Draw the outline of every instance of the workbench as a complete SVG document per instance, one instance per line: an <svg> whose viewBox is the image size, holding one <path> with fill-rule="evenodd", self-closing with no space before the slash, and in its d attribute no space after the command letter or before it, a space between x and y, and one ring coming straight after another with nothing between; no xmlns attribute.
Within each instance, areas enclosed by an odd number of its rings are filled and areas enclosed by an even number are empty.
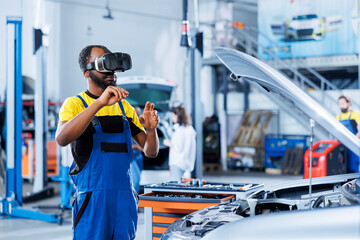
<svg viewBox="0 0 360 240"><path fill-rule="evenodd" d="M139 195L139 207L144 207L145 231L145 240L155 240L160 239L161 236L174 221L184 216L201 209L222 203L235 201L237 199L245 199L254 192L262 188L264 184L257 184L245 183L235 184L206 182L198 179L190 179L180 183L174 182L169 182L157 184L152 184L144 186L144 194Z"/></svg>

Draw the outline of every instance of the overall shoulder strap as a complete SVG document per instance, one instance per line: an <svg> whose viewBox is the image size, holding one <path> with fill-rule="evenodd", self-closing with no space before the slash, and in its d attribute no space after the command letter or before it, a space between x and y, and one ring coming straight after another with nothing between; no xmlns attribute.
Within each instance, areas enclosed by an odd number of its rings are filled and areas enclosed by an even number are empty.
<svg viewBox="0 0 360 240"><path fill-rule="evenodd" d="M85 108L89 107L88 106L84 99L79 95L75 96L77 97L82 101Z"/></svg>
<svg viewBox="0 0 360 240"><path fill-rule="evenodd" d="M94 116L91 122L91 123L94 127L99 124L99 121L97 117L95 116ZM77 97L82 101L85 108L89 107L88 106L84 99L79 95L75 96Z"/></svg>
<svg viewBox="0 0 360 240"><path fill-rule="evenodd" d="M123 107L121 100L118 102L118 103L122 112L124 120L125 119L127 119L124 108Z"/></svg>

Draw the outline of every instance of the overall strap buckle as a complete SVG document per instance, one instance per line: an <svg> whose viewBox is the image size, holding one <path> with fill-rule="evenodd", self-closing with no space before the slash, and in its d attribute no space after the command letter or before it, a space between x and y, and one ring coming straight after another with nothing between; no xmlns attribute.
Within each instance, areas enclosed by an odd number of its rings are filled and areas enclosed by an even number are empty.
<svg viewBox="0 0 360 240"><path fill-rule="evenodd" d="M99 124L99 119L96 117L94 117L91 122L92 126L94 127Z"/></svg>
<svg viewBox="0 0 360 240"><path fill-rule="evenodd" d="M125 110L124 109L121 101L118 102L118 103L120 107L122 114L124 122L125 124L126 117Z"/></svg>

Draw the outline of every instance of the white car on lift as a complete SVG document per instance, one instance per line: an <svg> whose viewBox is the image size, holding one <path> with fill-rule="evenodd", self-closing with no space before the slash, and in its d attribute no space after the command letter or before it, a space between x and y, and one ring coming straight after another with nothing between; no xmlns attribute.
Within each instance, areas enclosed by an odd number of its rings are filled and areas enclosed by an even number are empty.
<svg viewBox="0 0 360 240"><path fill-rule="evenodd" d="M285 40L297 40L295 41L304 40L322 40L326 32L337 30L341 26L342 20L341 16L320 17L314 13L309 14L305 14L294 16L291 20L277 23L275 22L271 24L273 34L278 35L283 35L285 38Z"/></svg>
<svg viewBox="0 0 360 240"><path fill-rule="evenodd" d="M292 20L287 23L287 27L286 38L289 39L304 40L308 39L312 39L319 40L323 38L325 31L324 21L315 14L308 14L304 15L299 15L292 18Z"/></svg>
<svg viewBox="0 0 360 240"><path fill-rule="evenodd" d="M239 239L335 239L360 239L360 203L359 190L360 186L359 173L312 178L312 192L309 191L309 179L304 179L292 182L288 182L268 187L253 194L247 198L206 208L187 215L175 221L162 236L160 240L179 240L183 239L200 240ZM274 94L293 105L295 115L297 109L303 111L306 115L314 120L355 153L360 156L360 140L340 123L319 104L283 75L257 59L233 49L221 48L214 50L217 56L236 78L242 78L258 84L264 88L270 95Z"/></svg>
<svg viewBox="0 0 360 240"><path fill-rule="evenodd" d="M122 88L126 89L129 93L129 96L125 99L133 106L137 106L143 109L147 101L154 103L160 119L157 130L159 138L160 150L157 158L153 159L144 158L144 169L157 169L168 170L168 157L169 151L168 147L163 144L163 140L166 138L170 138L171 130L171 103L173 99L173 93L176 86L176 83L172 81L154 77L144 76L133 76L129 77L117 77L117 85Z"/></svg>

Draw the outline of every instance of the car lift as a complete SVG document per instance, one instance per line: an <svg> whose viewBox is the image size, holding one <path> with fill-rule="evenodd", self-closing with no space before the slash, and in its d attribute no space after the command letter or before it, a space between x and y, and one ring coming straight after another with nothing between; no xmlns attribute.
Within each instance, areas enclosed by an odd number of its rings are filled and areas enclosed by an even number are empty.
<svg viewBox="0 0 360 240"><path fill-rule="evenodd" d="M45 64L47 46L46 45L46 38L43 43L44 35L41 29L34 29L34 54L36 54L37 60L37 79L35 87L35 92L36 96L35 101L35 152L36 154L35 159L36 169L42 170L35 173L35 177L33 191L31 195L27 197L29 201L41 199L52 196L54 191L52 187L47 185L48 182L47 177L47 151L44 147L47 141L47 106L46 83L45 79L46 73L44 70L46 69ZM70 201L73 190L73 184L68 175L69 169L68 163L72 160L69 153L69 146L65 148L61 148L61 152L57 151L58 159L61 159L60 170L60 176L50 178L54 181L60 181L60 205L54 206L40 206L37 208L44 209L56 208L60 209L60 215L61 217L65 210L71 209Z"/></svg>
<svg viewBox="0 0 360 240"><path fill-rule="evenodd" d="M34 37L34 48L33 52L36 56L37 67L36 70L35 93L35 105L34 103L35 112L35 175L33 187L33 191L29 196L24 197L23 202L30 202L40 200L54 195L54 189L52 186L48 186L47 167L47 138L48 126L47 124L48 106L46 90L46 52L47 48L46 44L43 44L43 32L39 29L33 29Z"/></svg>
<svg viewBox="0 0 360 240"><path fill-rule="evenodd" d="M22 17L7 17L7 63L6 112L7 133L6 156L6 194L5 199L0 198L0 214L15 217L26 218L51 222L61 223L62 221L61 217L57 215L45 213L35 210L22 208L22 174L21 169L22 153L21 149L22 145L22 63L21 59L22 49Z"/></svg>

